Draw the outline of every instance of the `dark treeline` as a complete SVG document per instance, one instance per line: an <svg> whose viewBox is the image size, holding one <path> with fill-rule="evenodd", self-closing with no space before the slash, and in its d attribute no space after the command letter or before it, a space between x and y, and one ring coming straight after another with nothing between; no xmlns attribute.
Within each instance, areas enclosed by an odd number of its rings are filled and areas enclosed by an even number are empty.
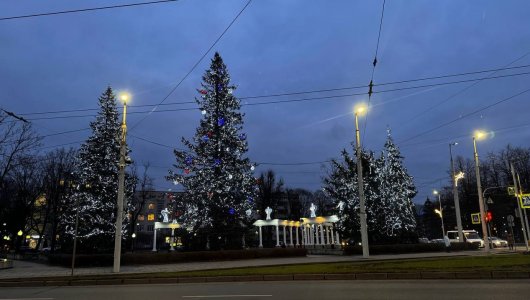
<svg viewBox="0 0 530 300"><path fill-rule="evenodd" d="M505 237L510 231L506 216L511 215L515 217L514 235L518 241L522 241L521 220L518 216L516 197L508 194L508 187L514 185L512 174L510 170L510 162L514 164L515 171L519 174L523 193L530 191L530 148L514 147L508 145L504 149L480 157L480 173L482 187L487 208L494 216L490 224L491 232L493 236ZM479 213L479 207L474 160L470 158L456 157L455 162L455 172L457 173L461 171L465 173L464 179L459 180L458 187L463 229L474 229L481 233L481 225L473 225L471 221L471 213ZM441 238L441 222L439 216L433 210L439 208L438 196L434 196L426 200L420 212L419 223L420 236L425 236L429 238ZM445 230L456 230L456 221L452 187L450 182L440 190L442 207L444 213Z"/></svg>

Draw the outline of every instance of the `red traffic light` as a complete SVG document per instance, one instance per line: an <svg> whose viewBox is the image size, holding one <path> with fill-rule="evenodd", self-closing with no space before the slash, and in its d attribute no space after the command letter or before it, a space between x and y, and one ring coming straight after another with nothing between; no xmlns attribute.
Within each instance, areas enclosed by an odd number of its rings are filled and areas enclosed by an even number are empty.
<svg viewBox="0 0 530 300"><path fill-rule="evenodd" d="M487 211L486 216L486 221L489 222L492 220L493 216L491 211Z"/></svg>

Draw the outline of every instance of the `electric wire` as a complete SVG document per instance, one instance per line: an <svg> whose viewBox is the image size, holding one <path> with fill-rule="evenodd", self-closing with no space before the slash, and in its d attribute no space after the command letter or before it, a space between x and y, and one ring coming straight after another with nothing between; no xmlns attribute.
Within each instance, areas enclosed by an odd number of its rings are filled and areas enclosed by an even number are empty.
<svg viewBox="0 0 530 300"><path fill-rule="evenodd" d="M135 3L124 4L108 6L88 8L69 10L41 13L25 15L14 16L6 17L0 17L0 21L5 21L19 19L39 17L57 15L75 13L104 10L111 9L131 7L165 3L173 2L177 2L180 0L160 0L158 1L154 1Z"/></svg>
<svg viewBox="0 0 530 300"><path fill-rule="evenodd" d="M229 24L211 45L203 54L200 58L185 75L170 91L148 114L131 126L131 131L133 130L147 118L151 115L153 111L157 110L157 108L167 100L175 91L188 77L196 68L202 61L206 56L228 31L241 15L250 4L253 0L248 0L248 1L235 17L232 20Z"/></svg>
<svg viewBox="0 0 530 300"><path fill-rule="evenodd" d="M430 129L422 132L404 140L397 143L401 144L419 137L449 125L457 122L468 117L476 114L485 110L508 101L526 93L530 91L530 89L526 89L513 95L490 104L468 113L458 117L458 118L452 120L441 124Z"/></svg>
<svg viewBox="0 0 530 300"><path fill-rule="evenodd" d="M365 95L365 93L354 93L350 94L346 94L329 96L322 96L306 98L269 101L250 103L242 103L241 106L252 106L265 105L289 103L313 101L340 98L345 98L355 96ZM386 89L387 90L374 91L374 93L384 93L408 90L413 89L418 89L428 87L432 87L449 85L475 81L484 80L482 77L478 79L469 79L446 82L405 87ZM187 111L199 110L198 108L195 107L191 108L165 109L144 111L133 111L127 114L147 114L155 112L164 112ZM93 117L93 114L86 114L84 115L79 115L57 116L50 117L28 118L29 121L44 120L63 119L87 117ZM486 78L489 80L519 76L530 75L530 72L522 72L513 74L502 75Z"/></svg>
<svg viewBox="0 0 530 300"><path fill-rule="evenodd" d="M529 65L523 65L511 67L491 69L468 72L459 73L426 77L404 80L381 83L373 86L382 86L399 84L438 79L471 75L489 72L501 71L517 69L530 67L530 63ZM358 85L350 87L331 88L315 90L291 92L272 94L238 97L238 99L243 100L261 98L279 97L306 94L331 92L332 91L338 91L364 88L368 85ZM25 116L37 115L56 114L79 112L96 111L100 108L87 108L83 109L61 110L20 113L20 115ZM181 101L179 102L171 102L159 104L128 105L129 108L135 108L161 106L195 104L195 101ZM484 80L481 78L477 79L477 81ZM118 108L122 108L122 106L118 106ZM505 76L511 75L510 73Z"/></svg>

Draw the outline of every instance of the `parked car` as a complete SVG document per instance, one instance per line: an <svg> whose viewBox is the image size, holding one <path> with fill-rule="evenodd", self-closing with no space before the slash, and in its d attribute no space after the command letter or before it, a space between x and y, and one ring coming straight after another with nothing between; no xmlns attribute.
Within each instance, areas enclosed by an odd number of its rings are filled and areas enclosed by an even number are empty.
<svg viewBox="0 0 530 300"><path fill-rule="evenodd" d="M419 238L418 241L418 242L423 244L430 243L429 239L424 237L423 238Z"/></svg>
<svg viewBox="0 0 530 300"><path fill-rule="evenodd" d="M507 247L508 243L507 241L494 236L492 237L488 237L488 239L492 248L494 248Z"/></svg>
<svg viewBox="0 0 530 300"><path fill-rule="evenodd" d="M477 231L473 230L465 230L461 231L463 232L464 241L459 241L458 232L459 231L447 231L447 236L452 244L452 242L465 242L469 243L478 244L479 247L482 248L484 247L484 242L480 236L479 235Z"/></svg>

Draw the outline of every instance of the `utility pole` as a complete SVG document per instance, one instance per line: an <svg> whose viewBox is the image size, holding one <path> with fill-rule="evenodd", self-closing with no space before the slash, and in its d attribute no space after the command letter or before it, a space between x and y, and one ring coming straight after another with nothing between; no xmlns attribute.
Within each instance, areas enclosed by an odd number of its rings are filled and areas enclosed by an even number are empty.
<svg viewBox="0 0 530 300"><path fill-rule="evenodd" d="M479 134L478 136L474 136L473 139L474 152L475 168L477 184L477 188L479 200L479 204L481 220L481 224L484 241L484 250L487 254L490 249L487 229L486 222L484 206L484 201L483 197L482 190L479 165L479 158L476 143L476 139L481 137L483 135Z"/></svg>
<svg viewBox="0 0 530 300"><path fill-rule="evenodd" d="M451 167L451 172L453 188L453 193L456 217L459 242L463 242L464 241L463 236L463 230L462 225L460 208L459 201L459 196L457 182L458 180L456 174L455 174L453 158L452 153L452 146L458 145L459 144L455 142L449 144L450 159Z"/></svg>
<svg viewBox="0 0 530 300"><path fill-rule="evenodd" d="M521 225L523 233L523 236L525 240L525 244L527 252L529 250L529 246L527 236L527 232L528 228L525 223L522 219L523 215L520 202L519 200L519 196L521 193L516 176L515 170L512 162L510 162L510 168L512 175L513 181L514 183L516 200L518 208L519 218L520 216Z"/></svg>
<svg viewBox="0 0 530 300"><path fill-rule="evenodd" d="M124 203L124 184L125 172L126 158L125 160L126 152L126 129L127 131L126 122L126 107L127 101L129 97L126 93L119 96L123 102L123 110L122 129L120 143L120 156L119 165L118 184L117 207L117 213L115 229L115 245L114 250L113 273L119 273L120 271L122 228L123 211Z"/></svg>
<svg viewBox="0 0 530 300"><path fill-rule="evenodd" d="M363 106L359 106L355 111L356 142L357 166L357 175L358 187L360 203L360 214L361 236L362 250L364 259L369 257L368 231L367 233L367 218L365 208L365 202L364 187L362 165L362 160L360 140L360 134L358 122L358 117L359 113L362 113L367 109Z"/></svg>

